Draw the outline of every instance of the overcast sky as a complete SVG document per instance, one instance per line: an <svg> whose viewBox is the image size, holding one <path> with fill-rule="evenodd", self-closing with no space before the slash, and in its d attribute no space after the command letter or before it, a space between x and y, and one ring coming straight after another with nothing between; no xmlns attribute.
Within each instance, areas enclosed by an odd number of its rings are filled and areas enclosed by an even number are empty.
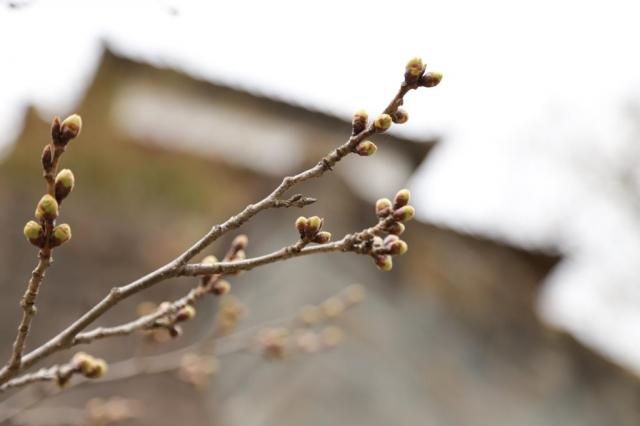
<svg viewBox="0 0 640 426"><path fill-rule="evenodd" d="M35 103L46 116L70 112L91 80L103 43L132 57L184 70L197 76L220 81L348 117L357 108L379 111L395 90L408 57L421 55L430 66L446 74L441 87L408 96L406 105L412 117L401 131L419 138L439 136L443 142L411 184L423 218L528 245L560 247L569 257L550 279L541 297L541 312L550 322L573 331L578 337L640 372L640 211L634 184L640 116L632 107L640 104L640 61L636 50L640 34L634 1L510 1L320 2L164 1L156 0L65 1L21 0L27 5L11 9L6 1L0 2L0 147L9 147L19 129L26 105Z"/></svg>

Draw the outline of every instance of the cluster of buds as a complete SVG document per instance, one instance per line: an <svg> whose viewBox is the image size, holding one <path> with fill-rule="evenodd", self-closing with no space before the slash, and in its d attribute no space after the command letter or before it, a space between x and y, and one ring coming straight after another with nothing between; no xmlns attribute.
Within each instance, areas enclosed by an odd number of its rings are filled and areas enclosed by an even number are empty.
<svg viewBox="0 0 640 426"><path fill-rule="evenodd" d="M369 119L367 111L363 109L359 109L353 114L352 121L352 134L355 136L366 130L368 126L368 119ZM353 152L361 156L373 156L377 151L377 147L371 140L363 140L353 147ZM392 118L387 114L382 114L374 120L373 126L377 132L382 132L387 130L391 126Z"/></svg>
<svg viewBox="0 0 640 426"><path fill-rule="evenodd" d="M366 110L360 109L355 112L352 118L352 134L357 135L366 130L368 126L368 114ZM361 156L373 156L377 151L377 147L371 140L363 140L353 147L353 152ZM383 132L389 129L393 120L389 114L381 114L373 121L373 127L376 132Z"/></svg>
<svg viewBox="0 0 640 426"><path fill-rule="evenodd" d="M117 397L107 399L93 398L88 401L85 407L86 419L85 425L90 426L105 426L120 423L129 420L140 418L143 410L142 405L139 401Z"/></svg>
<svg viewBox="0 0 640 426"><path fill-rule="evenodd" d="M181 358L180 365L178 372L178 376L181 380L194 386L199 390L204 390L208 386L211 376L215 374L219 368L219 360L213 356L207 355L202 355L195 353L187 353Z"/></svg>
<svg viewBox="0 0 640 426"><path fill-rule="evenodd" d="M180 323L192 320L196 315L196 309L190 305L185 305L173 313L163 317L154 323L154 328L161 328L166 329L171 337L174 338L178 337L182 335L182 329L179 323ZM158 310L163 311L171 311L172 305L170 302L165 301L159 305Z"/></svg>
<svg viewBox="0 0 640 426"><path fill-rule="evenodd" d="M71 361L58 369L57 376L57 384L61 387L65 386L69 381L73 374L80 374L87 378L94 379L100 378L105 376L108 370L108 366L105 360L98 358L96 358L84 352L78 352L72 357Z"/></svg>
<svg viewBox="0 0 640 426"><path fill-rule="evenodd" d="M191 305L186 305L174 311L173 306L171 302L166 301L157 305L152 302L143 302L138 305L137 312L139 316L144 316L159 312L166 312L168 313L155 321L146 331L151 340L157 343L163 343L167 341L171 338L176 338L182 335L182 329L179 323L192 320L196 315L196 309Z"/></svg>
<svg viewBox="0 0 640 426"><path fill-rule="evenodd" d="M295 226L299 233L301 241L305 243L314 242L312 243L324 244L330 241L331 237L331 233L326 231L321 231L324 220L316 215L308 218L301 216L295 221Z"/></svg>
<svg viewBox="0 0 640 426"><path fill-rule="evenodd" d="M46 247L51 248L57 247L71 239L71 227L67 224L54 225L55 221L59 214L59 203L53 196L46 194L41 199L36 206L35 215L37 221L31 220L25 224L23 231L25 238L34 245L42 249Z"/></svg>
<svg viewBox="0 0 640 426"><path fill-rule="evenodd" d="M379 199L376 203L376 214L380 220L376 230L383 235L375 235L371 241L369 254L373 257L376 265L380 270L385 271L391 270L393 265L392 256L401 255L407 252L408 248L407 244L398 237L406 230L403 222L409 221L415 217L415 208L408 204L410 200L410 193L408 189L399 190L394 198L393 202L387 198Z"/></svg>
<svg viewBox="0 0 640 426"><path fill-rule="evenodd" d="M221 274L213 274L209 275L206 275L201 278L201 285L209 290L208 291L215 295L220 296L224 295L230 292L231 286L229 282L223 279ZM248 237L245 235L238 235L233 240L229 249L224 258L226 262L243 260L246 259L246 249L248 245ZM201 263L207 265L214 265L218 263L218 259L214 255L209 255L203 259Z"/></svg>
<svg viewBox="0 0 640 426"><path fill-rule="evenodd" d="M307 305L302 307L291 327L271 327L263 329L258 335L257 342L257 350L268 360L281 360L292 354L299 353L313 353L337 346L344 338L344 332L340 328L333 325L325 325L329 321L336 320L348 309L360 303L365 298L365 291L362 285L354 284L335 295L316 305Z"/></svg>
<svg viewBox="0 0 640 426"><path fill-rule="evenodd" d="M442 73L435 71L426 71L426 67L421 58L416 57L408 61L405 71L405 84L411 88L424 87L433 87L439 84L443 77ZM381 133L386 131L391 127L392 123L403 124L407 122L409 117L408 112L401 107L403 98L399 98L383 113L377 116L371 125L372 129L375 133ZM369 129L369 117L367 111L363 109L359 109L352 115L352 136L356 136ZM352 151L361 156L370 156L375 154L377 150L377 146L370 140L362 140L353 147Z"/></svg>
<svg viewBox="0 0 640 426"><path fill-rule="evenodd" d="M51 131L52 141L55 148L64 148L69 142L80 134L82 127L82 120L80 116L76 114L73 114L61 122L59 118L55 117L52 123Z"/></svg>
<svg viewBox="0 0 640 426"><path fill-rule="evenodd" d="M80 116L74 114L61 122L57 117L53 120L52 129L52 142L44 148L42 156L42 164L45 177L49 185L48 193L43 196L38 203L34 213L36 220L29 221L25 226L23 232L27 240L40 249L48 249L60 246L71 238L71 227L67 224L55 225L60 209L60 205L74 189L75 179L71 170L65 169L55 175L58 160L64 151L67 144L80 133L82 122Z"/></svg>
<svg viewBox="0 0 640 426"><path fill-rule="evenodd" d="M416 57L409 60L405 69L405 81L409 84L425 87L434 87L438 85L443 77L443 73L436 71L426 71L426 64L424 64L421 58Z"/></svg>

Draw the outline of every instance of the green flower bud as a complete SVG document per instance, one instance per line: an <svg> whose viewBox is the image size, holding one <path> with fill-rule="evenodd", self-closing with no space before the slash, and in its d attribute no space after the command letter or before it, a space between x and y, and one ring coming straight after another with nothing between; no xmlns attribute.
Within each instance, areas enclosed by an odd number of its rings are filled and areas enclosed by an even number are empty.
<svg viewBox="0 0 640 426"><path fill-rule="evenodd" d="M212 293L219 296L224 295L230 292L231 286L229 282L221 279L216 281L212 288Z"/></svg>
<svg viewBox="0 0 640 426"><path fill-rule="evenodd" d="M376 266L377 266L379 270L384 271L389 271L392 269L393 265L392 257L389 255L376 255L374 258Z"/></svg>
<svg viewBox="0 0 640 426"><path fill-rule="evenodd" d="M398 108L392 115L392 119L394 123L401 124L403 124L407 122L409 117L408 112L402 108Z"/></svg>
<svg viewBox="0 0 640 426"><path fill-rule="evenodd" d="M387 130L391 127L392 121L392 117L388 114L381 114L376 118L374 122L374 126L375 130L379 132L383 132Z"/></svg>
<svg viewBox="0 0 640 426"><path fill-rule="evenodd" d="M75 180L73 173L68 169L64 169L57 174L55 181L55 197L58 202L60 202L65 199L74 188Z"/></svg>
<svg viewBox="0 0 640 426"><path fill-rule="evenodd" d="M394 219L400 221L408 221L414 218L415 214L415 210L413 206L407 205L402 207L395 210L393 214Z"/></svg>
<svg viewBox="0 0 640 426"><path fill-rule="evenodd" d="M330 241L332 235L330 232L322 231L323 232L318 232L316 236L314 237L313 242L316 243L320 244L324 244Z"/></svg>
<svg viewBox="0 0 640 426"><path fill-rule="evenodd" d="M392 211L392 204L390 200L386 198L382 198L382 199L377 200L375 207L377 217L385 217L389 215Z"/></svg>
<svg viewBox="0 0 640 426"><path fill-rule="evenodd" d="M356 145L355 150L356 153L361 156L371 156L375 154L377 150L377 146L372 142L367 140L361 142Z"/></svg>
<svg viewBox="0 0 640 426"><path fill-rule="evenodd" d="M101 378L105 376L108 370L108 366L105 360L101 359L94 359L92 363L88 366L90 367L83 372L85 377L94 379Z"/></svg>
<svg viewBox="0 0 640 426"><path fill-rule="evenodd" d="M67 141L76 137L80 134L82 127L82 120L80 116L76 114L73 114L62 121L60 129L63 139Z"/></svg>
<svg viewBox="0 0 640 426"><path fill-rule="evenodd" d="M85 370L88 369L89 365L93 363L94 357L84 352L77 352L72 358L71 362L75 368L84 373Z"/></svg>
<svg viewBox="0 0 640 426"><path fill-rule="evenodd" d="M414 57L407 62L406 67L406 71L407 75L414 77L418 77L425 70L425 66L421 58L417 57Z"/></svg>
<svg viewBox="0 0 640 426"><path fill-rule="evenodd" d="M426 73L425 73L422 77L420 81L420 85L426 87L433 87L438 85L441 81L443 77L443 73L435 71L431 71Z"/></svg>
<svg viewBox="0 0 640 426"><path fill-rule="evenodd" d="M408 248L408 247L407 243L403 241L398 239L398 240L393 241L387 245L388 250L391 255L401 255L407 252Z"/></svg>
<svg viewBox="0 0 640 426"><path fill-rule="evenodd" d="M53 220L58 217L59 211L59 207L57 201L51 195L47 194L42 197L37 206L35 213L36 218L40 220L44 219L49 220Z"/></svg>
<svg viewBox="0 0 640 426"><path fill-rule="evenodd" d="M106 361L102 359L96 359L96 364L92 373L93 378L99 378L103 377L107 374L108 370L108 365Z"/></svg>
<svg viewBox="0 0 640 426"><path fill-rule="evenodd" d="M387 231L391 234L400 236L405 230L405 225L399 222L393 222L387 229Z"/></svg>
<svg viewBox="0 0 640 426"><path fill-rule="evenodd" d="M302 239L303 236L304 238L305 231L307 227L308 218L301 216L295 221L295 226L299 233Z"/></svg>
<svg viewBox="0 0 640 426"><path fill-rule="evenodd" d="M394 200L394 209L397 209L404 206L408 204L410 200L410 191L407 189L402 189L396 193Z"/></svg>
<svg viewBox="0 0 640 426"><path fill-rule="evenodd" d="M308 238L313 238L319 232L322 227L323 223L323 221L320 217L316 216L313 216L308 219L305 233Z"/></svg>
<svg viewBox="0 0 640 426"><path fill-rule="evenodd" d="M52 240L51 245L54 247L60 246L62 244L71 239L71 227L67 224L61 224L56 226L53 230Z"/></svg>
<svg viewBox="0 0 640 426"><path fill-rule="evenodd" d="M363 109L358 109L354 114L352 118L352 124L353 134L356 135L363 131L366 127L368 122L368 115L367 111Z"/></svg>
<svg viewBox="0 0 640 426"><path fill-rule="evenodd" d="M72 357L71 363L75 369L88 378L98 378L103 377L107 373L108 367L106 362L102 359L96 358L84 352L78 352Z"/></svg>
<svg viewBox="0 0 640 426"><path fill-rule="evenodd" d="M177 311L175 321L178 322L188 321L193 319L196 315L196 311L194 307L190 305L187 305Z"/></svg>
<svg viewBox="0 0 640 426"><path fill-rule="evenodd" d="M64 169L58 173L55 180L56 184L59 184L67 188L73 189L75 181L74 176L71 170L67 169Z"/></svg>
<svg viewBox="0 0 640 426"><path fill-rule="evenodd" d="M44 230L40 224L32 220L27 223L24 228L23 232L27 240L31 242L34 245L41 248L44 244Z"/></svg>

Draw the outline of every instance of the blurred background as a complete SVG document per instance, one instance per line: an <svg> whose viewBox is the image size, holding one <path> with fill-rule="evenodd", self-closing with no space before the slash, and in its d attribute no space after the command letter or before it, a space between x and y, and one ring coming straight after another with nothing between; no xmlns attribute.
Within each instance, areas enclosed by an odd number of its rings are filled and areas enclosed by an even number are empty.
<svg viewBox="0 0 640 426"><path fill-rule="evenodd" d="M347 158L333 173L299 188L320 201L302 214L325 216L325 227L337 236L372 224L374 201L410 187L420 219L409 224L406 236L410 249L387 274L378 273L369 258L327 254L274 265L230 279L233 292L250 313L238 327L250 329L272 319L293 316L303 304L318 304L352 283L363 283L368 298L335 321L347 338L334 350L269 362L253 352L222 356L209 385L200 389L176 379L175 373L151 374L73 389L18 414L2 424L85 424L83 407L92 397L122 396L139 401L145 414L125 424L314 425L334 424L373 425L636 425L640 423L640 179L640 62L633 53L640 35L635 3L622 1L448 2L283 2L14 0L0 2L0 224L5 236L0 242L0 354L7 357L19 316L18 300L37 257L20 232L42 191L39 157L53 115L82 114L85 129L62 160L76 174L77 186L62 212L75 233L72 243L58 251L40 296L30 347L40 344L99 300L114 285L126 283L167 262L215 224L268 193L283 175L304 169L349 136L351 112L365 107L372 115L383 109L401 82L405 61L417 55L446 76L437 88L410 93L405 100L410 122L375 140L380 150L371 158ZM210 328L216 307L205 300L179 340L152 346L136 335L94 345L90 351L111 361L173 350L200 339ZM265 253L294 241L296 210L264 212L241 230L250 236L249 257ZM105 326L135 317L137 303L180 297L194 280L171 281L129 300L100 322ZM233 234L209 251L222 256Z"/></svg>

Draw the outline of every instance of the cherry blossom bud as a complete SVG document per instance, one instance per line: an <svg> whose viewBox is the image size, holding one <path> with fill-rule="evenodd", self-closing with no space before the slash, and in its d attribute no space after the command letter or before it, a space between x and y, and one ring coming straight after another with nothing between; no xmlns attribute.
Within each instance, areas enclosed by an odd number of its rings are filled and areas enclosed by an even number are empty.
<svg viewBox="0 0 640 426"><path fill-rule="evenodd" d="M43 150L41 158L42 165L44 170L47 172L51 171L51 170L53 166L53 157L51 149L51 145L46 145Z"/></svg>
<svg viewBox="0 0 640 426"><path fill-rule="evenodd" d="M419 84L425 87L433 87L438 85L441 81L444 75L440 72L435 71L432 71L425 73L422 77Z"/></svg>
<svg viewBox="0 0 640 426"><path fill-rule="evenodd" d="M40 220L44 219L48 220L52 220L56 219L59 213L59 207L57 202L53 196L47 194L42 197L37 206L35 213L36 218Z"/></svg>
<svg viewBox="0 0 640 426"><path fill-rule="evenodd" d="M313 238L318 232L321 228L323 224L323 220L319 217L317 216L313 216L309 218L308 218L306 227L305 234L308 238Z"/></svg>
<svg viewBox="0 0 640 426"><path fill-rule="evenodd" d="M400 221L408 221L414 218L415 214L415 210L413 206L407 205L402 207L395 210L393 214L394 219Z"/></svg>
<svg viewBox="0 0 640 426"><path fill-rule="evenodd" d="M332 235L330 232L322 231L323 232L318 232L316 236L314 237L313 242L316 243L320 244L324 244L330 241Z"/></svg>
<svg viewBox="0 0 640 426"><path fill-rule="evenodd" d="M55 181L55 197L58 202L60 202L66 198L73 189L75 184L75 180L74 175L70 169L64 169L57 174Z"/></svg>
<svg viewBox="0 0 640 426"><path fill-rule="evenodd" d="M231 246L234 251L243 250L247 249L248 243L248 239L247 235L242 234L235 237L233 241Z"/></svg>
<svg viewBox="0 0 640 426"><path fill-rule="evenodd" d="M403 189L399 191L395 194L394 201L394 209L397 209L404 206L408 204L410 200L410 191L407 189Z"/></svg>
<svg viewBox="0 0 640 426"><path fill-rule="evenodd" d="M187 305L178 310L176 314L175 319L176 322L181 322L188 321L192 319L196 316L196 311L194 307L190 305Z"/></svg>
<svg viewBox="0 0 640 426"><path fill-rule="evenodd" d="M295 223L295 226L299 233L302 239L303 236L304 238L305 231L307 227L307 223L308 221L306 217L302 216L299 216Z"/></svg>
<svg viewBox="0 0 640 426"><path fill-rule="evenodd" d="M67 224L61 224L56 226L53 230L53 234L51 240L51 247L55 247L59 246L69 240L70 240L72 235L70 226Z"/></svg>
<svg viewBox="0 0 640 426"><path fill-rule="evenodd" d="M417 57L414 57L407 62L406 67L406 71L407 75L414 77L418 77L424 72L425 66L421 58Z"/></svg>
<svg viewBox="0 0 640 426"><path fill-rule="evenodd" d="M41 225L35 221L31 220L25 226L23 232L25 237L29 241L34 245L38 247L42 247L44 240L44 231Z"/></svg>
<svg viewBox="0 0 640 426"><path fill-rule="evenodd" d="M391 234L400 236L405 230L405 225L399 222L393 222L387 229L387 231Z"/></svg>
<svg viewBox="0 0 640 426"><path fill-rule="evenodd" d="M221 296L226 294L230 292L231 286L229 282L225 280L221 279L218 279L214 284L211 290L212 293L218 296Z"/></svg>
<svg viewBox="0 0 640 426"><path fill-rule="evenodd" d="M392 115L392 119L394 123L401 124L403 124L407 122L409 117L408 112L402 108L398 108Z"/></svg>
<svg viewBox="0 0 640 426"><path fill-rule="evenodd" d="M392 117L388 114L381 114L376 118L374 122L374 126L375 130L379 132L383 132L387 130L391 127L392 121Z"/></svg>
<svg viewBox="0 0 640 426"><path fill-rule="evenodd" d="M377 217L385 217L392 213L392 204L390 200L386 198L382 198L382 199L377 200L375 208L376 212Z"/></svg>
<svg viewBox="0 0 640 426"><path fill-rule="evenodd" d="M82 120L80 116L76 114L73 114L62 121L60 129L62 139L68 141L76 137L80 134L82 127Z"/></svg>
<svg viewBox="0 0 640 426"><path fill-rule="evenodd" d="M390 242L387 246L388 250L391 255L401 255L407 252L408 248L408 247L407 243L401 240L397 240Z"/></svg>
<svg viewBox="0 0 640 426"><path fill-rule="evenodd" d="M352 124L353 134L356 135L362 132L366 128L368 121L368 115L367 111L363 109L358 109L354 114L352 120Z"/></svg>
<svg viewBox="0 0 640 426"><path fill-rule="evenodd" d="M376 255L374 258L376 266L377 266L379 270L384 271L389 271L392 269L393 265L392 257L389 255Z"/></svg>
<svg viewBox="0 0 640 426"><path fill-rule="evenodd" d="M371 156L375 154L377 150L377 146L372 142L367 140L361 142L356 145L355 150L356 153L361 156Z"/></svg>

